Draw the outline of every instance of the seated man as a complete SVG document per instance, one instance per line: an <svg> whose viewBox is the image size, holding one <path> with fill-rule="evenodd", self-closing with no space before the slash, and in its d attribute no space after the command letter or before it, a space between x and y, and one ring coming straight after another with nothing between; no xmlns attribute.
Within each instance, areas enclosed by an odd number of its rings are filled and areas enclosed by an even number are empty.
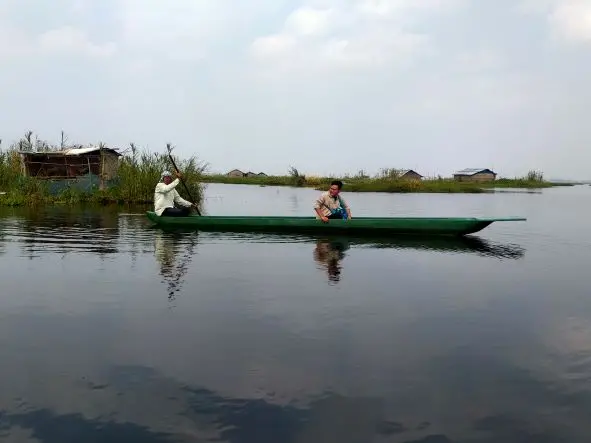
<svg viewBox="0 0 591 443"><path fill-rule="evenodd" d="M326 223L330 219L351 219L351 212L349 206L340 196L340 191L343 185L342 181L336 180L331 183L329 190L321 194L315 203L314 208L319 218Z"/></svg>
<svg viewBox="0 0 591 443"><path fill-rule="evenodd" d="M190 213L190 208L195 206L194 204L180 197L179 192L174 188L178 185L181 174L177 172L176 175L177 177L173 182L171 173L165 170L161 175L161 180L156 186L154 196L155 213L160 216L188 216ZM181 208L175 208L174 203L184 207Z"/></svg>

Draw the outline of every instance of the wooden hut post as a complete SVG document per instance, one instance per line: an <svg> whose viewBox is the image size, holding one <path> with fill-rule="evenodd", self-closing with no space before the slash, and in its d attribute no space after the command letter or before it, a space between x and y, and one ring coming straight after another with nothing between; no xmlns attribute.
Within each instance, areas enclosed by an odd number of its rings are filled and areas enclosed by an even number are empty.
<svg viewBox="0 0 591 443"><path fill-rule="evenodd" d="M101 191L104 190L105 186L104 179L104 159L102 143L100 145L99 143L100 163L100 169L99 180L100 178L99 184L100 182L99 188Z"/></svg>

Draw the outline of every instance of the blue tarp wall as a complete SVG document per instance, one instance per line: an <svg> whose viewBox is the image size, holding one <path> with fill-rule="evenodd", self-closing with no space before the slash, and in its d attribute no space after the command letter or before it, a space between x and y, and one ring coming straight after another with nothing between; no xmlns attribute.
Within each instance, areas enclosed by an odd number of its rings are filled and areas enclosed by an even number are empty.
<svg viewBox="0 0 591 443"><path fill-rule="evenodd" d="M82 192L92 192L99 189L100 185L100 180L99 176L92 174L86 174L88 175L81 176L74 179L48 180L47 184L50 194L55 195L60 193L70 188ZM113 180L105 180L105 188L109 188L116 185L119 180L115 179Z"/></svg>

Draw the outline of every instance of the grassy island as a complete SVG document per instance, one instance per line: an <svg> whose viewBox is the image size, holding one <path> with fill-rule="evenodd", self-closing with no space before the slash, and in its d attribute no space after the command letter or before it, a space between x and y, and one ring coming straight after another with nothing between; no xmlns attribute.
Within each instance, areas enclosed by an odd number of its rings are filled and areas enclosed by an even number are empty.
<svg viewBox="0 0 591 443"><path fill-rule="evenodd" d="M201 178L202 182L217 183L258 185L263 186L282 186L307 187L319 190L325 190L333 178L343 180L346 192L376 192L399 193L483 193L495 188L538 189L560 185L544 180L543 174L537 171L530 171L525 177L507 178L502 178L487 182L458 181L452 178L425 178L421 180L412 180L401 177L400 170L392 169L385 169L375 176L370 177L361 172L354 176L348 175L329 177L307 176L300 173L296 168L291 168L288 174L281 176L230 177L226 175L212 175L204 174Z"/></svg>

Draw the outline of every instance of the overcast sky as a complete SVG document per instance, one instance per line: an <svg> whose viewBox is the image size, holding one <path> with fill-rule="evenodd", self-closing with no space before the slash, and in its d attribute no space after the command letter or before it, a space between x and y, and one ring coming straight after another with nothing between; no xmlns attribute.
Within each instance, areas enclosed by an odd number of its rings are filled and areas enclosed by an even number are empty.
<svg viewBox="0 0 591 443"><path fill-rule="evenodd" d="M373 174L383 167L410 168L427 175L448 174L465 167L490 167L503 176L523 175L531 168L543 170L547 177L591 178L591 125L591 0L58 0L0 0L0 135L4 146L29 130L57 144L63 128L73 143L104 143L124 149L131 141L152 151L164 151L166 141L174 144L179 155L195 154L210 164L210 170L225 172L231 168L285 174L291 164L307 174L336 174L364 170Z"/></svg>

